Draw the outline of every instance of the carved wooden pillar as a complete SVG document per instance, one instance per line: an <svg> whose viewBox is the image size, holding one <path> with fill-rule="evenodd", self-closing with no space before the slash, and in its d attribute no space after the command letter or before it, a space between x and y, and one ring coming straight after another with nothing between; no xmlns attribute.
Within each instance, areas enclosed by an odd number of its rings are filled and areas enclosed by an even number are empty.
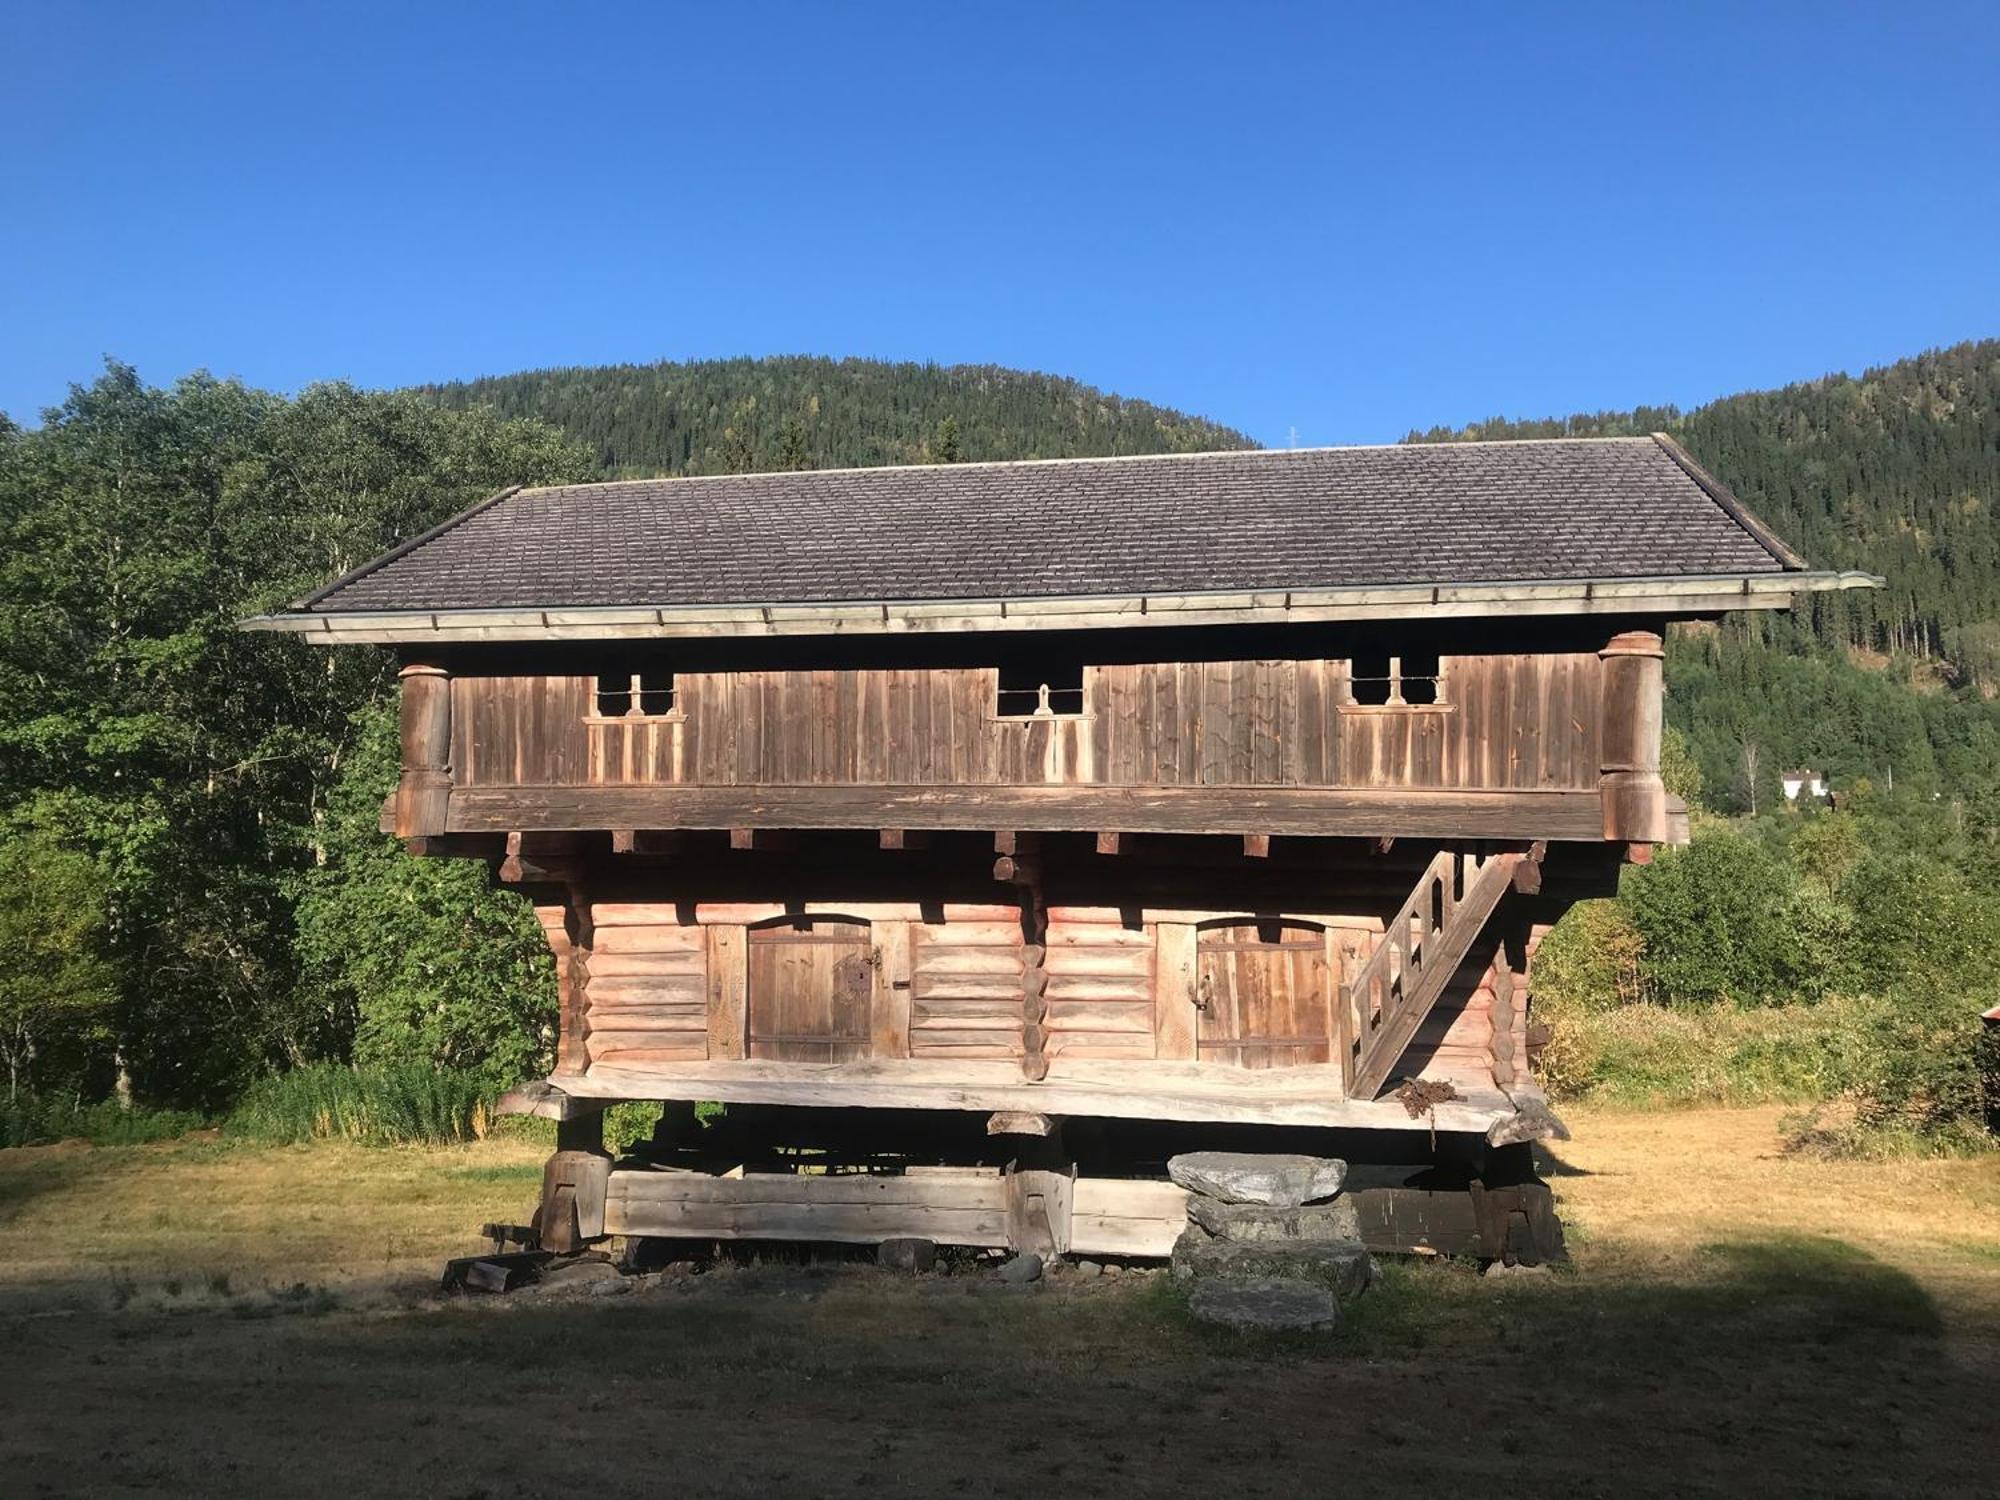
<svg viewBox="0 0 2000 1500"><path fill-rule="evenodd" d="M534 911L555 956L559 993L556 1075L583 1073L589 1061L585 1038L589 955L591 942L589 908L576 890L558 887L536 892Z"/></svg>
<svg viewBox="0 0 2000 1500"><path fill-rule="evenodd" d="M410 663L401 669L400 731L402 771L396 801L395 830L398 837L407 838L445 834L447 806L450 789L451 687L448 672L434 664Z"/></svg>
<svg viewBox="0 0 2000 1500"><path fill-rule="evenodd" d="M1603 664L1601 791L1604 839L1654 845L1668 840L1665 790L1659 773L1663 712L1663 642L1657 631L1621 632L1598 653Z"/></svg>

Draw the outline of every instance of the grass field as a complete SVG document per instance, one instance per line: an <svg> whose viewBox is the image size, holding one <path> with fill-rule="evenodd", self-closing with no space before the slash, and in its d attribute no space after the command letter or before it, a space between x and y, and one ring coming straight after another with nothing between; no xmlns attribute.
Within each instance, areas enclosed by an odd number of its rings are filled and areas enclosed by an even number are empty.
<svg viewBox="0 0 2000 1500"><path fill-rule="evenodd" d="M2000 1439L2000 1157L1877 1163L1783 1157L1774 1109L1646 1113L1577 1112L1574 1140L1550 1156L1577 1265L1564 1275L1481 1279L1464 1265L1397 1262L1332 1339L1251 1340L1190 1325L1163 1277L1054 1278L1017 1292L978 1272L903 1281L866 1267L776 1263L666 1279L622 1298L433 1300L427 1292L444 1257L468 1251L482 1219L523 1217L537 1185L542 1147L518 1142L442 1149L245 1148L199 1139L149 1147L0 1151L0 1492L511 1496L613 1492L959 1495L1371 1492L1538 1490L1562 1494L1994 1494Z"/></svg>

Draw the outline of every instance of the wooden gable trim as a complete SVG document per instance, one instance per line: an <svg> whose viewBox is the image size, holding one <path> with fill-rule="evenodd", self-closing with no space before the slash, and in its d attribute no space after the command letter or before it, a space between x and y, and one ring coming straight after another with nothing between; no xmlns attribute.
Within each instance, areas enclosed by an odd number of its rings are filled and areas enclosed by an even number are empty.
<svg viewBox="0 0 2000 1500"><path fill-rule="evenodd" d="M1853 570L1649 578L1380 585L1320 589L1022 599L747 604L736 606L562 608L355 612L298 611L258 616L239 622L245 630L300 633L317 644L529 642L1017 631L1607 614L1714 615L1738 609L1790 609L1801 594L1883 586L1880 577Z"/></svg>

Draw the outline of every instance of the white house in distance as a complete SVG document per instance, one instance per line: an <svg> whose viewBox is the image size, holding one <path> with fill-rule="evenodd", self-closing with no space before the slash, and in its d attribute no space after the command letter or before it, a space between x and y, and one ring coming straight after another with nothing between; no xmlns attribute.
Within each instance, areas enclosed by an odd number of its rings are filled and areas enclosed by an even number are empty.
<svg viewBox="0 0 2000 1500"><path fill-rule="evenodd" d="M1787 770L1781 774L1781 786L1788 802L1797 802L1802 795L1811 799L1822 800L1829 794L1823 773L1808 769Z"/></svg>

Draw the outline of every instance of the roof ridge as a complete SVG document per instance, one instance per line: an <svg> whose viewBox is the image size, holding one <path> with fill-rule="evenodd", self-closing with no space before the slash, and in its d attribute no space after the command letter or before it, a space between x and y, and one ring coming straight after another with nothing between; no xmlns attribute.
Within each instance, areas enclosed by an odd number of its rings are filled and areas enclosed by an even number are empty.
<svg viewBox="0 0 2000 1500"><path fill-rule="evenodd" d="M526 487L523 493L540 493L555 490L601 488L617 485L658 484L803 475L820 475L1043 467L1210 460L1257 457L1278 458L1333 453L1376 452L1431 452L1473 448L1650 443L1651 438L1643 435L1606 435L1507 439L1477 439L1440 443L1329 444L1298 448L1211 449L1186 452L1070 456L1053 458L976 460L947 463L856 465L800 470L754 470L731 474L687 474L634 477Z"/></svg>
<svg viewBox="0 0 2000 1500"><path fill-rule="evenodd" d="M310 609L333 593L397 560L523 490L523 486L517 484L506 487L424 531L407 539L381 555L347 572L316 591L294 602L289 608L301 610Z"/></svg>
<svg viewBox="0 0 2000 1500"><path fill-rule="evenodd" d="M1747 507L1726 484L1697 461L1675 438L1664 432L1654 432L1649 437L1717 506L1789 571L1807 571L1808 562L1780 538L1776 531Z"/></svg>

